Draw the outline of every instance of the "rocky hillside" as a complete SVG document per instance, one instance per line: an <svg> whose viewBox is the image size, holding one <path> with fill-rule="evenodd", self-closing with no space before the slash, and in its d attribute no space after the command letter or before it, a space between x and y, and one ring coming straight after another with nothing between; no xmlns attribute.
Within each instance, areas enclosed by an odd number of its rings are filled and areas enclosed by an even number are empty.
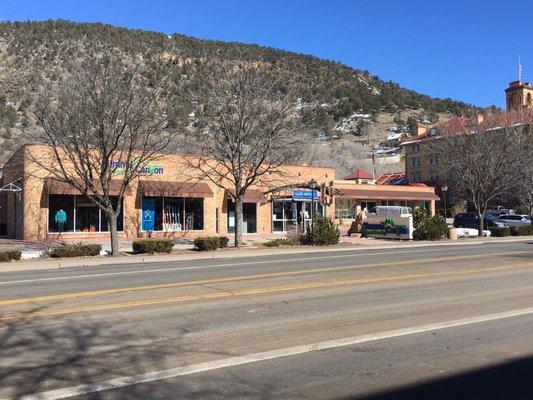
<svg viewBox="0 0 533 400"><path fill-rule="evenodd" d="M449 99L437 99L403 88L393 82L385 82L365 71L358 70L342 64L306 55L259 46L198 39L176 34L169 36L161 33L126 29L95 23L81 24L64 21L47 21L43 22L0 22L0 136L3 143L2 159L18 144L18 132L32 129L31 106L34 95L45 81L58 79L62 71L62 64L71 57L90 56L104 48L112 49L125 57L142 59L151 85L163 85L168 94L178 90L184 82L190 83L202 75L202 71L215 64L236 62L243 59L258 63L268 63L282 78L284 85L298 92L299 98L297 107L305 118L316 126L318 132L323 131L337 139L336 130L343 132L344 141L346 136L377 135L372 125L382 123L385 127L389 120L403 121L407 115L434 121L445 115L468 115L475 111L473 106ZM169 104L167 113L170 121L180 118L179 111Z"/></svg>

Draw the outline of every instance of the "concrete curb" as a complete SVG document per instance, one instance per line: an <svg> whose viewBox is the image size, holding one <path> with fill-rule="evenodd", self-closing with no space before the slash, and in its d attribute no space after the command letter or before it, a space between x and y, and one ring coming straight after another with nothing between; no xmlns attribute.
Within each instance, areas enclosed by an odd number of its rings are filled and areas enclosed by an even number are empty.
<svg viewBox="0 0 533 400"><path fill-rule="evenodd" d="M48 259L40 260L34 259L10 263L0 263L0 272L29 271L50 270L74 267L105 266L116 265L147 264L152 263L203 260L210 260L279 255L344 252L401 249L446 246L458 246L507 243L529 241L533 242L533 237L516 237L510 238L463 239L456 241L426 242L419 243L413 242L407 242L379 245L354 245L338 247L320 247L316 248L306 247L285 248L228 250L204 253L156 255L137 255L127 256L65 259Z"/></svg>

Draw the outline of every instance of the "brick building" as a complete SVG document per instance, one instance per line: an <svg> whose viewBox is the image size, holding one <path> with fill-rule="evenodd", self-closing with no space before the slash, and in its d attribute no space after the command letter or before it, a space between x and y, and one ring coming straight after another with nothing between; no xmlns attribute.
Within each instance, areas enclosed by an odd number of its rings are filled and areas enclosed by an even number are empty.
<svg viewBox="0 0 533 400"><path fill-rule="evenodd" d="M232 234L235 226L235 210L231 190L225 190L205 179L194 178L198 172L188 167L183 157L178 155L159 155L130 186L124 196L123 210L118 222L120 237L172 237ZM299 165L285 165L280 173L272 174L247 191L244 201L244 223L243 230L245 234L270 234L290 232L310 221L312 215L335 216L336 199L350 199L353 205L352 214L363 204L403 204L408 201L414 207L427 207L433 211L436 198L432 188L389 187L356 181L336 181L333 168ZM0 193L0 236L37 241L70 240L108 237L108 229L105 213L101 211L87 198L71 186L50 176L34 160L45 160L52 149L42 145L30 144L20 148L4 166L1 186L5 188L10 185L14 190ZM110 194L118 193L120 181L111 181ZM310 189L310 181L316 182L317 190Z"/></svg>

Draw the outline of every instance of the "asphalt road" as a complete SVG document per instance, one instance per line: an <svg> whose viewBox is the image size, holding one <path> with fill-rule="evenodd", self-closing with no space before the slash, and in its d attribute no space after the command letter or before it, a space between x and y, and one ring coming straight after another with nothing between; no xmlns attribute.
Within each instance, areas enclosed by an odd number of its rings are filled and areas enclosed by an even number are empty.
<svg viewBox="0 0 533 400"><path fill-rule="evenodd" d="M76 268L57 270L0 273L0 398L16 398L145 399L266 399L273 398L296 399L533 398L533 241L453 246L320 253L232 259Z"/></svg>

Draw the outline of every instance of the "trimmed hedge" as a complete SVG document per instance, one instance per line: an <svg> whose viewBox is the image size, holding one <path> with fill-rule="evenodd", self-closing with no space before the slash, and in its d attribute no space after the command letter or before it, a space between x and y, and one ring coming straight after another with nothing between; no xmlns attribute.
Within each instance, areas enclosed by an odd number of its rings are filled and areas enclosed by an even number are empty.
<svg viewBox="0 0 533 400"><path fill-rule="evenodd" d="M0 262L18 261L21 257L21 251L17 250L2 250L4 251L0 251Z"/></svg>
<svg viewBox="0 0 533 400"><path fill-rule="evenodd" d="M170 239L142 239L140 240L134 240L132 244L133 252L137 254L142 254L147 253L151 254L156 253L169 253L173 250L174 242Z"/></svg>
<svg viewBox="0 0 533 400"><path fill-rule="evenodd" d="M270 247L291 246L297 244L294 240L289 239L285 238L276 238L264 243L264 246L269 247Z"/></svg>
<svg viewBox="0 0 533 400"><path fill-rule="evenodd" d="M490 228L491 236L492 237L506 237L511 236L511 228L509 227L504 227L500 228Z"/></svg>
<svg viewBox="0 0 533 400"><path fill-rule="evenodd" d="M99 255L102 249L101 245L97 244L83 244L72 244L64 245L51 249L49 253L49 257L60 258L77 257L94 256Z"/></svg>
<svg viewBox="0 0 533 400"><path fill-rule="evenodd" d="M526 226L512 227L511 228L511 235L514 236L528 236L533 235L533 225L524 225Z"/></svg>
<svg viewBox="0 0 533 400"><path fill-rule="evenodd" d="M301 238L301 243L306 245L319 246L335 245L339 243L340 237L339 229L335 226L332 220L326 217L319 216L314 219L312 224L305 234Z"/></svg>
<svg viewBox="0 0 533 400"><path fill-rule="evenodd" d="M219 248L223 248L227 247L229 242L229 238L222 236L220 237L215 236L211 237L199 237L194 240L194 244L198 251L210 251L215 250Z"/></svg>

